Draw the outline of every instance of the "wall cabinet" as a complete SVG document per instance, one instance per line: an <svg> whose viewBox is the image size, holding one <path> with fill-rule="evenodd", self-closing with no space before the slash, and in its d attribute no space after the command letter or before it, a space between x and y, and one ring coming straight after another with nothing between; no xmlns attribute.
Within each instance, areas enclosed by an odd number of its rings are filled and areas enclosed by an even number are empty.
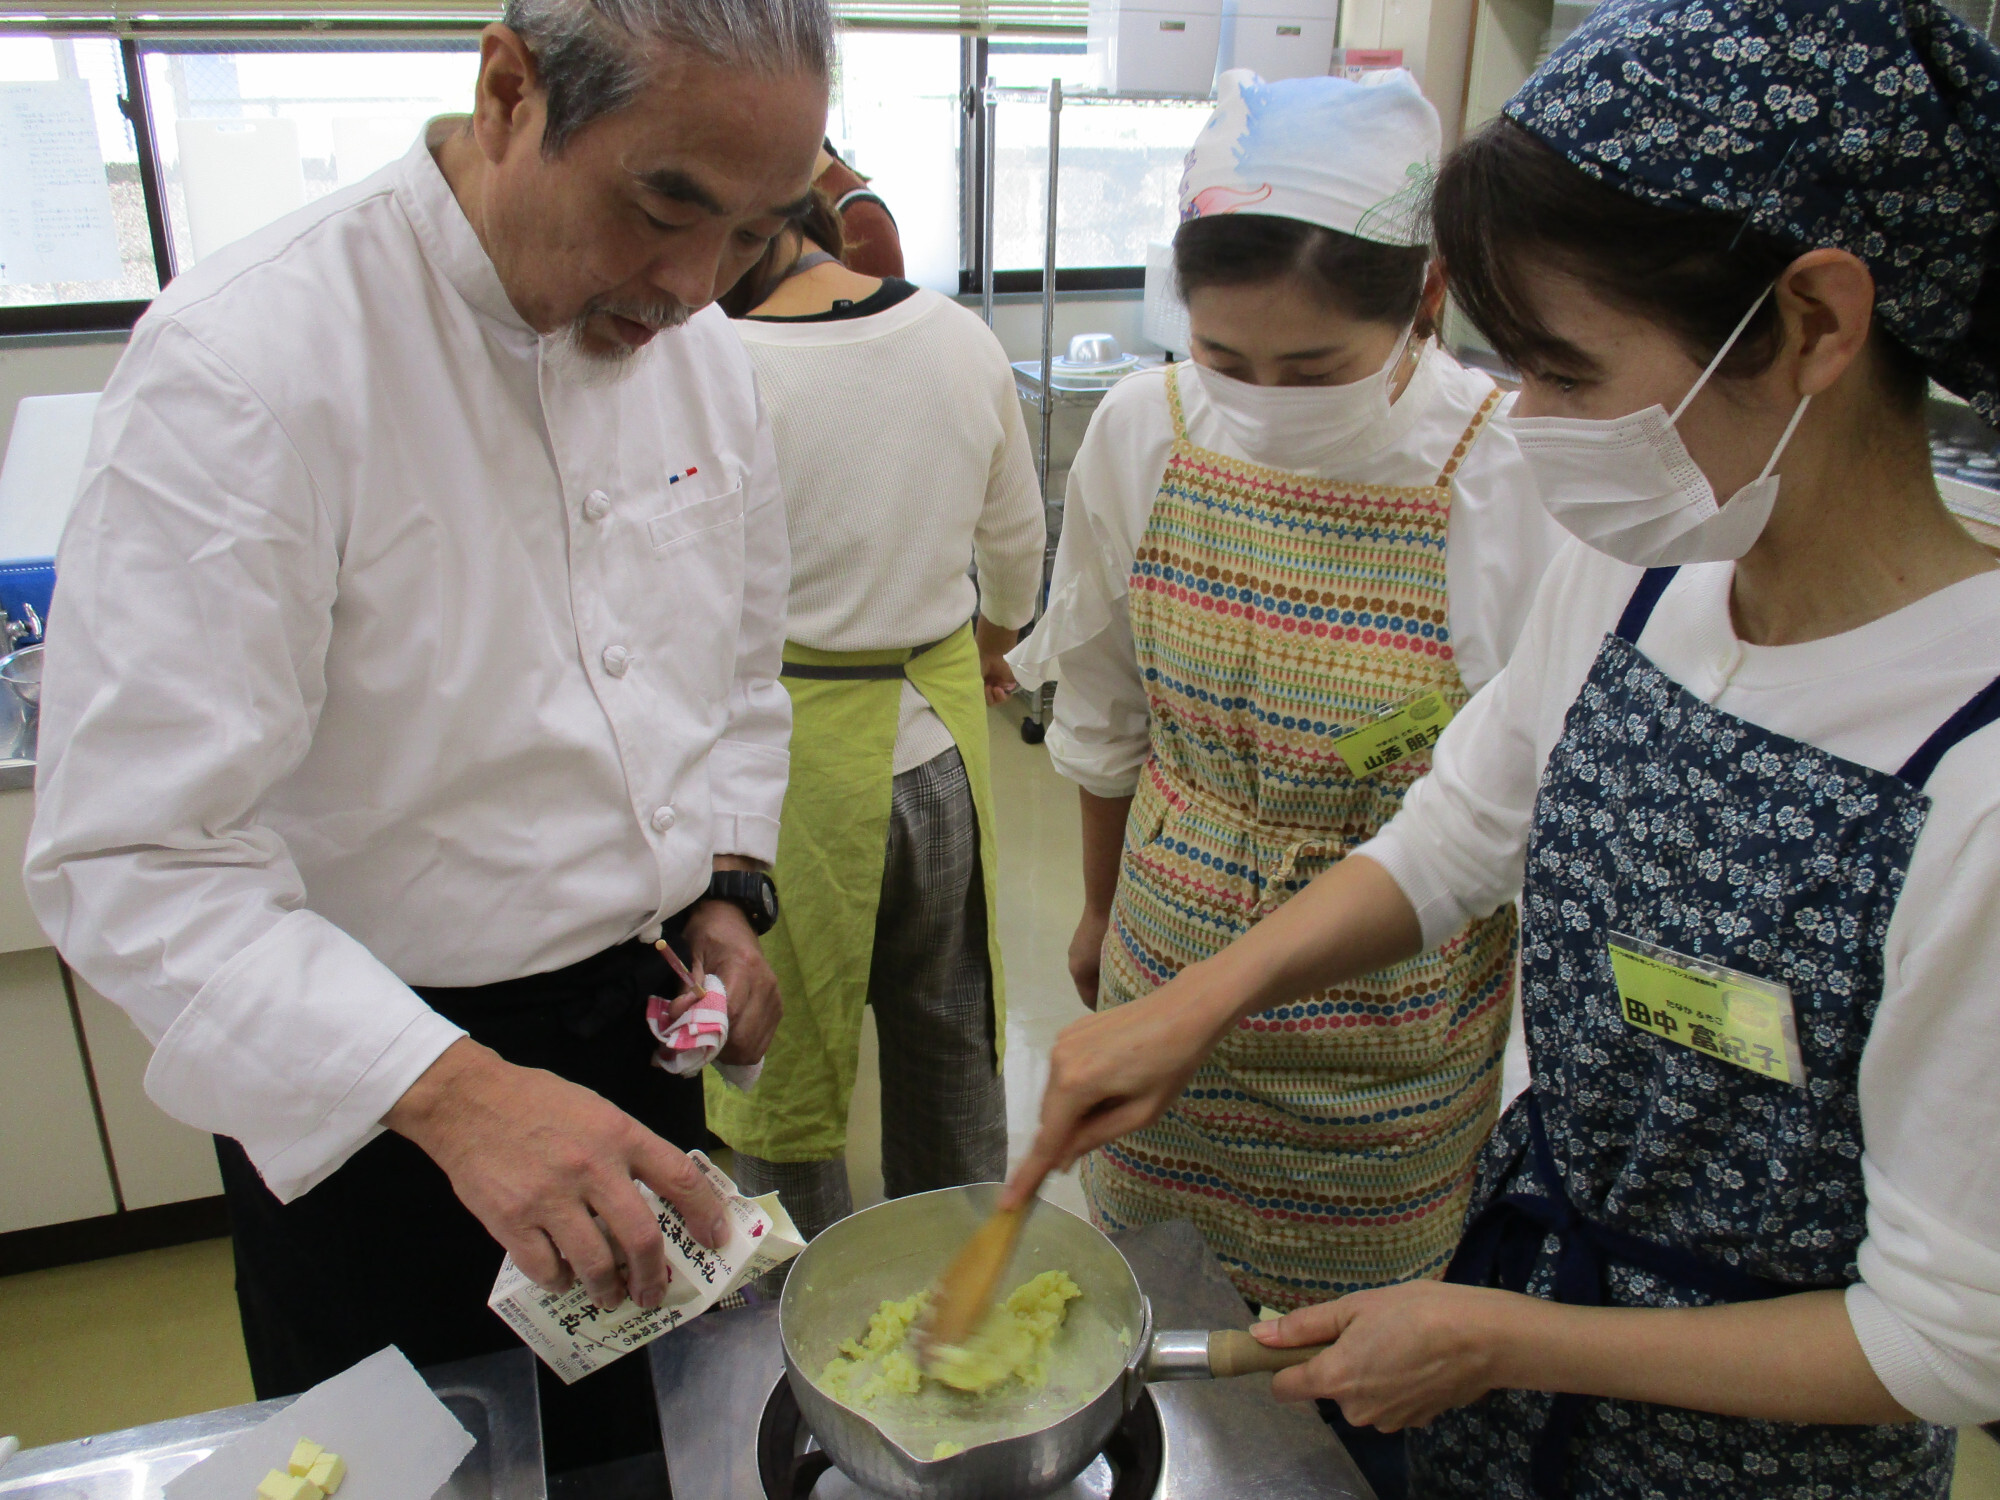
<svg viewBox="0 0 2000 1500"><path fill-rule="evenodd" d="M210 1136L168 1118L145 1094L142 1080L152 1049L124 1013L78 978L66 985L64 967L31 916L20 876L34 794L26 789L0 791L0 1234L214 1196L222 1191Z"/></svg>
<svg viewBox="0 0 2000 1500"><path fill-rule="evenodd" d="M43 947L0 954L0 1233L114 1213L117 1204L93 1106L90 1086L56 954Z"/></svg>
<svg viewBox="0 0 2000 1500"><path fill-rule="evenodd" d="M124 1012L72 974L72 985L98 1091L106 1137L124 1209L143 1209L222 1193L212 1136L167 1117L144 1092L144 1077L153 1049Z"/></svg>

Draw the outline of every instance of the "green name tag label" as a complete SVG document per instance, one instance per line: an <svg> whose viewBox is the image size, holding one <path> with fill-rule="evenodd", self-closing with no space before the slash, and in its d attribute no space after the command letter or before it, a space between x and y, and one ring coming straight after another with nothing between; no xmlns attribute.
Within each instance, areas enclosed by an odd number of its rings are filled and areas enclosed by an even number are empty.
<svg viewBox="0 0 2000 1500"><path fill-rule="evenodd" d="M1442 691L1432 691L1417 696L1372 723L1337 739L1333 747L1356 777L1369 776L1434 745L1454 714Z"/></svg>
<svg viewBox="0 0 2000 1500"><path fill-rule="evenodd" d="M1669 950L1614 931L1607 944L1626 1024L1655 1036L1780 1081L1803 1087L1806 1081L1789 987Z"/></svg>

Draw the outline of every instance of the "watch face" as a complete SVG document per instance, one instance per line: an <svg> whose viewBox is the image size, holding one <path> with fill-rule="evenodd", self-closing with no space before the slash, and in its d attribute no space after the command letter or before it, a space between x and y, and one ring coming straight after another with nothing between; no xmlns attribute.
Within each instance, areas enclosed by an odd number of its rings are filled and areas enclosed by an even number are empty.
<svg viewBox="0 0 2000 1500"><path fill-rule="evenodd" d="M753 928L762 936L775 922L779 913L775 883L769 875L761 872L726 871L715 874L711 884L711 891L716 897L736 903L751 921Z"/></svg>

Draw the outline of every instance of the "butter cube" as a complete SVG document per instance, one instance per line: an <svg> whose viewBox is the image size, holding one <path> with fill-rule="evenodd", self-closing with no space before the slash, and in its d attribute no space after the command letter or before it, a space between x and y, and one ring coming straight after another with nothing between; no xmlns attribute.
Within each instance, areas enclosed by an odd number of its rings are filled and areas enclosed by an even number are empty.
<svg viewBox="0 0 2000 1500"><path fill-rule="evenodd" d="M347 1470L344 1460L338 1454L323 1451L313 1464L306 1477L319 1489L329 1496L336 1493L344 1480Z"/></svg>
<svg viewBox="0 0 2000 1500"><path fill-rule="evenodd" d="M324 1451L322 1446L308 1439L301 1438L296 1444L288 1461L288 1472L294 1476L306 1476L314 1463Z"/></svg>
<svg viewBox="0 0 2000 1500"><path fill-rule="evenodd" d="M269 1471L257 1488L257 1500L323 1500L323 1492L307 1478L273 1469Z"/></svg>

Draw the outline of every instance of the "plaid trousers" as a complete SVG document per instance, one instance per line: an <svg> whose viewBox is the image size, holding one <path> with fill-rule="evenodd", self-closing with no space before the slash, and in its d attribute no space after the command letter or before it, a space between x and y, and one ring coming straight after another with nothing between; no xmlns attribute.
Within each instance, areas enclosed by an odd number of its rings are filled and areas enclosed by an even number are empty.
<svg viewBox="0 0 2000 1500"><path fill-rule="evenodd" d="M1007 1159L1005 1096L998 1067L979 834L971 789L959 752L954 748L894 779L868 994L879 1041L884 1186L888 1198L1004 1177ZM844 1158L784 1164L737 1152L734 1176L746 1194L778 1191L796 1225L809 1238L854 1211Z"/></svg>

